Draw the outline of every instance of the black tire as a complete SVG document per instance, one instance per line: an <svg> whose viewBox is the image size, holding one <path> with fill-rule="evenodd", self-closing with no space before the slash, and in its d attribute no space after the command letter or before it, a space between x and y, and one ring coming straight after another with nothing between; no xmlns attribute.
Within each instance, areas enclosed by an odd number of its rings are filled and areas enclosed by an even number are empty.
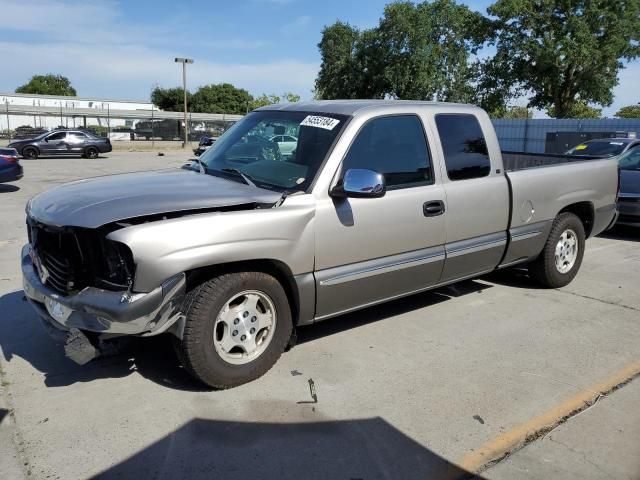
<svg viewBox="0 0 640 480"><path fill-rule="evenodd" d="M25 147L22 152L22 156L26 159L35 160L38 158L39 154L37 148L33 147Z"/></svg>
<svg viewBox="0 0 640 480"><path fill-rule="evenodd" d="M187 294L182 307L186 317L182 340L175 339L174 344L179 360L189 373L205 384L216 389L227 389L249 382L265 374L276 362L287 347L292 331L292 318L288 298L283 288L276 278L263 272L240 272L221 274L199 285ZM271 340L264 351L251 362L241 365L237 365L226 362L217 352L213 344L215 320L221 310L232 297L246 290L253 290L263 292L272 300L277 320Z"/></svg>
<svg viewBox="0 0 640 480"><path fill-rule="evenodd" d="M84 153L84 157L91 159L95 159L99 156L99 152L97 148L93 147L90 147L86 148Z"/></svg>
<svg viewBox="0 0 640 480"><path fill-rule="evenodd" d="M530 275L539 283L544 286L550 288L559 288L567 285L574 279L580 268L583 259L585 244L585 233L582 221L575 215L571 213L562 213L556 217L552 226L549 236L541 253L528 267ZM574 262L568 271L564 272L560 271L556 264L556 247L560 241L561 237L565 231L570 231L574 232L577 238L578 251Z"/></svg>

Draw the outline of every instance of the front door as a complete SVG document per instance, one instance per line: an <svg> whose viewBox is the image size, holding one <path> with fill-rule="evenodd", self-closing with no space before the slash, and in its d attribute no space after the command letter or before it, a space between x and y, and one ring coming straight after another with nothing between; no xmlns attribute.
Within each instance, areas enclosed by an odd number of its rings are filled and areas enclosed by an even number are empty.
<svg viewBox="0 0 640 480"><path fill-rule="evenodd" d="M52 155L66 152L66 137L67 133L63 131L61 132L56 132L43 139L39 144L40 151L43 156Z"/></svg>
<svg viewBox="0 0 640 480"><path fill-rule="evenodd" d="M442 186L435 183L435 176L421 120L417 115L395 115L372 118L362 126L342 161L340 175L353 168L370 169L384 174L387 190L382 198L357 198L335 199L328 196L317 199L316 224L316 285L317 297L316 318L321 319L426 288L438 282L444 262L445 227L444 222L445 195ZM436 205L442 205L442 211L437 211Z"/></svg>

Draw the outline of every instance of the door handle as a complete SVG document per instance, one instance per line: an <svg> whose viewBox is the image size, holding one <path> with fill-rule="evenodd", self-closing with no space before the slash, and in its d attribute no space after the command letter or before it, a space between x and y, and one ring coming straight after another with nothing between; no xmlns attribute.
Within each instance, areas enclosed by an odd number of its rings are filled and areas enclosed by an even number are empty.
<svg viewBox="0 0 640 480"><path fill-rule="evenodd" d="M437 200L439 201L431 201L423 203L423 212L424 216L429 217L437 216L442 215L445 211L445 206L443 201Z"/></svg>

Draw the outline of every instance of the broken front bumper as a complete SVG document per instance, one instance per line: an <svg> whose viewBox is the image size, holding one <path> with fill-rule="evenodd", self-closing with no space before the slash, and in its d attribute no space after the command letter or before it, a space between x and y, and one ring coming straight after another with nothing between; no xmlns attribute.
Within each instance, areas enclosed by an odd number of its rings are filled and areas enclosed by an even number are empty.
<svg viewBox="0 0 640 480"><path fill-rule="evenodd" d="M22 261L23 287L26 296L42 319L58 330L67 331L75 329L116 336L121 335L154 335L166 331L181 318L180 305L185 292L185 274L181 273L168 279L159 287L148 293L131 295L126 292L115 292L92 287L88 287L73 295L63 296L43 283L36 272L30 254L30 245L24 245L22 252Z"/></svg>

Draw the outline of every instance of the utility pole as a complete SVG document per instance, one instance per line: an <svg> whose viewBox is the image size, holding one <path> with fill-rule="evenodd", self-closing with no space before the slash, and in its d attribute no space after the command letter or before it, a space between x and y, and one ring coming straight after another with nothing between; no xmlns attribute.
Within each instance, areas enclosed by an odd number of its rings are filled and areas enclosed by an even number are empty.
<svg viewBox="0 0 640 480"><path fill-rule="evenodd" d="M7 132L9 139L10 142L11 140L10 119L9 114L9 103L7 99L6 102L6 108L7 128Z"/></svg>
<svg viewBox="0 0 640 480"><path fill-rule="evenodd" d="M184 104L184 139L183 148L187 148L188 144L188 121L187 114L188 116L187 103L187 98L186 75L186 64L191 64L195 61L193 59L176 57L174 61L177 63L182 63L183 71L183 82Z"/></svg>

